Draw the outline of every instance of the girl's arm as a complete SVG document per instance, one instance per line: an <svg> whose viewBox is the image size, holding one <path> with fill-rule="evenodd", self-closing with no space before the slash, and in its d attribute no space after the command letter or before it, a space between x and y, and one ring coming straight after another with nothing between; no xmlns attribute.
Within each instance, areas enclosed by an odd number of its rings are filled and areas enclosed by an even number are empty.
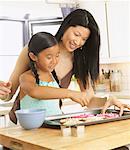
<svg viewBox="0 0 130 150"><path fill-rule="evenodd" d="M36 85L36 83L35 79L28 70L28 72L27 72L20 76L20 86L22 91L22 93L23 91L26 96L26 94L34 98L40 99L42 100L47 99L45 100L54 99L60 99L69 98L76 102L81 104L83 106L87 106L88 104L88 97L87 97L85 92L80 92L74 91L67 89L63 88L59 88L44 86L40 86Z"/></svg>

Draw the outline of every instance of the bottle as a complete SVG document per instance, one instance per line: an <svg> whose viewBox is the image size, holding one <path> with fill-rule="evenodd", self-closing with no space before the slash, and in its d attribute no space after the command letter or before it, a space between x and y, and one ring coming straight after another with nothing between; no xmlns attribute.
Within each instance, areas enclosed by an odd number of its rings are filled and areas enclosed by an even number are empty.
<svg viewBox="0 0 130 150"><path fill-rule="evenodd" d="M120 92L121 90L121 71L119 70L112 71L114 70L112 70L110 77L111 91L114 92Z"/></svg>

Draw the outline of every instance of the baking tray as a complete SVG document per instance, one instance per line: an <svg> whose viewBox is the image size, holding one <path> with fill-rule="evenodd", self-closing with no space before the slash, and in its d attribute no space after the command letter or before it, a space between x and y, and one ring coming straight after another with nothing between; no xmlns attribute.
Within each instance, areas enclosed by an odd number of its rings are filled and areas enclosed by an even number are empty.
<svg viewBox="0 0 130 150"><path fill-rule="evenodd" d="M101 114L102 109L90 109L92 110L88 110L81 112L72 113L60 115L46 117L45 121L43 126L47 127L56 128L60 128L61 123L60 122L61 119L73 117L78 115L87 114L92 114L96 115L97 114ZM130 111L124 110L122 117L121 115L120 117L107 119L94 121L81 123L80 124L76 124L77 126L80 125L85 125L85 126L104 123L110 122L123 120L128 119L130 119ZM111 109L107 109L107 112L105 113L114 113L119 114L119 110Z"/></svg>

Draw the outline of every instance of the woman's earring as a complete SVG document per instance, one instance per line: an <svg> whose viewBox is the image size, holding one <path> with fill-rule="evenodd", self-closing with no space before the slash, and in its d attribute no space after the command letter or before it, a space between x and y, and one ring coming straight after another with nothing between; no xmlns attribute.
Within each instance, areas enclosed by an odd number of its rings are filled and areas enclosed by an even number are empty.
<svg viewBox="0 0 130 150"><path fill-rule="evenodd" d="M82 47L80 47L80 50L82 50Z"/></svg>

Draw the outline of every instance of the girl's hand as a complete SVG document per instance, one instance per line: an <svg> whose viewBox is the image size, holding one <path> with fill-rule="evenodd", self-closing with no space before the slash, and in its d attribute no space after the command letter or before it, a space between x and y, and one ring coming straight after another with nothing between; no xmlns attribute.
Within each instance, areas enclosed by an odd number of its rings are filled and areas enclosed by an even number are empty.
<svg viewBox="0 0 130 150"><path fill-rule="evenodd" d="M81 104L82 108L84 106L87 106L89 102L89 100L87 96L86 92L82 92L72 91L70 93L69 99L70 98L74 101L80 104Z"/></svg>
<svg viewBox="0 0 130 150"><path fill-rule="evenodd" d="M120 110L120 111L119 115L122 116L124 108L128 108L130 111L130 105L121 103L119 100L116 100L118 99L113 96L110 96L108 100L106 102L103 108L102 112L104 115L107 109L108 108L113 105L117 106Z"/></svg>
<svg viewBox="0 0 130 150"><path fill-rule="evenodd" d="M6 82L0 81L0 99L4 100L8 97L11 92L12 83L10 82L4 83Z"/></svg>

